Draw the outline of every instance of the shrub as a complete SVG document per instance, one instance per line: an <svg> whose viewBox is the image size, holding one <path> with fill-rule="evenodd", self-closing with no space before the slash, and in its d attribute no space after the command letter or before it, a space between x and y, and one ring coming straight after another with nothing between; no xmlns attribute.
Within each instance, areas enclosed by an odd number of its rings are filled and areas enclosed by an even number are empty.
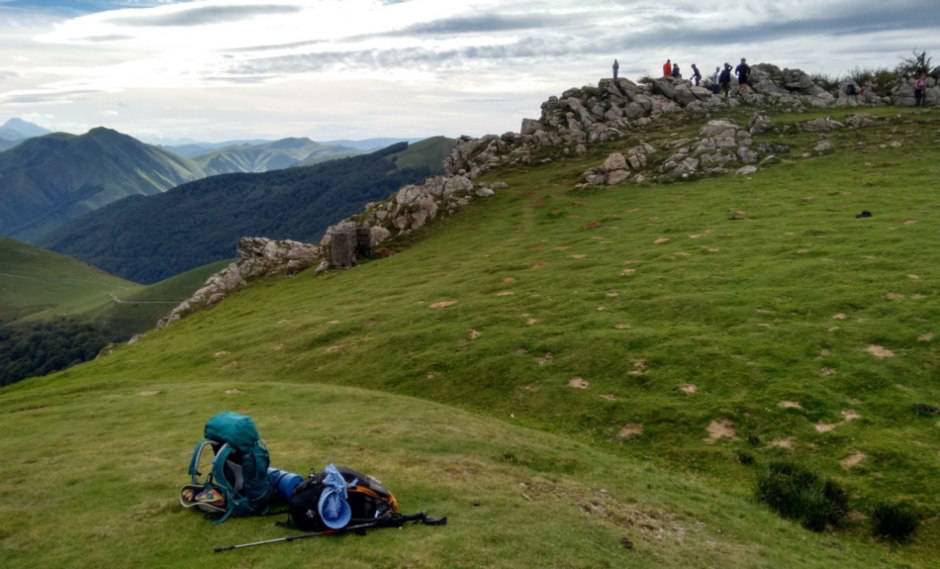
<svg viewBox="0 0 940 569"><path fill-rule="evenodd" d="M891 503L883 502L876 506L872 514L872 529L875 536L892 540L903 543L909 541L918 528L920 521L918 516L909 505L901 503Z"/></svg>
<svg viewBox="0 0 940 569"><path fill-rule="evenodd" d="M829 524L836 525L844 518L848 511L848 495L835 481L821 479L814 473L796 464L779 462L771 464L758 480L756 491L757 499L769 506L784 518L800 521L803 526L814 531L823 531Z"/></svg>

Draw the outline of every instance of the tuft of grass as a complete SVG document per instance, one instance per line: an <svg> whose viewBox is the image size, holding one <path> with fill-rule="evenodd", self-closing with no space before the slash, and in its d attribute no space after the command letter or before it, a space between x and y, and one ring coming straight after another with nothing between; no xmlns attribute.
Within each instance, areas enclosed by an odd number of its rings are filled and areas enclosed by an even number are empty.
<svg viewBox="0 0 940 569"><path fill-rule="evenodd" d="M920 524L920 518L914 509L908 504L897 502L883 502L876 505L872 513L872 533L877 537L893 540L902 543L910 542Z"/></svg>
<svg viewBox="0 0 940 569"><path fill-rule="evenodd" d="M817 475L802 467L792 463L778 462L771 464L759 478L756 487L756 497L783 517L798 521L806 528L818 532L822 531L829 525L837 526L848 512L848 495L835 481L820 479Z"/></svg>

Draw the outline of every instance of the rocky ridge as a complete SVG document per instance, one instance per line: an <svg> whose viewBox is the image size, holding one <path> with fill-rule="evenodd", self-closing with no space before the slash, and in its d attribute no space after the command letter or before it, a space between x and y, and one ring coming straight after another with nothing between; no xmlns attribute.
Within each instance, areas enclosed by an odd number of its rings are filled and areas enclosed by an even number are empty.
<svg viewBox="0 0 940 569"><path fill-rule="evenodd" d="M714 94L710 89L672 78L646 79L639 84L626 79L602 79L597 85L571 89L542 103L540 119L523 119L520 131L475 138L463 135L444 163L445 175L428 178L423 184L405 186L384 201L367 204L364 211L329 227L319 245L245 237L239 244L239 260L209 279L204 286L160 323L161 327L220 301L228 294L259 277L298 272L316 264L318 274L330 269L344 269L356 265L359 259L372 257L381 243L412 232L439 217L456 213L476 199L492 196L506 184L476 185L473 180L495 168L510 165L526 165L586 153L590 147L636 134L665 115L706 117L713 111L745 105L795 111L813 108L875 106L892 102L872 94L848 96L843 88L835 97L803 72L762 64L753 67L751 88L727 98ZM753 144L752 135L778 129L766 115L757 111L746 128L725 120L709 121L694 139L677 140L661 151L642 142L624 153L612 153L602 165L584 173L581 187L678 180L704 175L751 174L788 148ZM872 119L856 115L844 125L828 118L789 127L823 134L837 128L866 126ZM940 90L935 81L930 85L936 102L940 104ZM899 87L902 105L907 92Z"/></svg>

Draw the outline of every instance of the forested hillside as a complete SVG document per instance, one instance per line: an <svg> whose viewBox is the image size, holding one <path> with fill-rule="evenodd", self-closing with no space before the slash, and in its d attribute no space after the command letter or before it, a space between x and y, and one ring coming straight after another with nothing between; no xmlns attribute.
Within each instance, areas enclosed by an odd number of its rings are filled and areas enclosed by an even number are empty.
<svg viewBox="0 0 940 569"><path fill-rule="evenodd" d="M332 161L309 167L288 169L260 174L235 174L212 177L185 185L161 195L125 199L74 222L44 242L50 248L93 264L112 273L137 282L152 283L192 268L233 256L238 238L253 235L317 242L326 226L361 209L365 203L381 199L405 185L418 182L441 171L440 157L454 144L450 139L438 138L410 146L404 143L370 154Z"/></svg>

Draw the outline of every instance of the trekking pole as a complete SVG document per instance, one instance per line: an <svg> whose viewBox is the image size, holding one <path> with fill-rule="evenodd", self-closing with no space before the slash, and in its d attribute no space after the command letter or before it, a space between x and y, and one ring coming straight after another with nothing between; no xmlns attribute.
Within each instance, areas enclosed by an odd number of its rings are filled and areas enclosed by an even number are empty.
<svg viewBox="0 0 940 569"><path fill-rule="evenodd" d="M430 525L434 526L447 524L447 518L432 518L423 513L405 516L389 520L383 520L350 526L337 530L330 530L319 532L311 532L297 535L293 535L248 543L214 548L214 552L218 553L280 543L286 543L316 537L334 536L352 532L364 533L369 529L393 527L402 527L405 523L414 522L420 522L425 525Z"/></svg>

